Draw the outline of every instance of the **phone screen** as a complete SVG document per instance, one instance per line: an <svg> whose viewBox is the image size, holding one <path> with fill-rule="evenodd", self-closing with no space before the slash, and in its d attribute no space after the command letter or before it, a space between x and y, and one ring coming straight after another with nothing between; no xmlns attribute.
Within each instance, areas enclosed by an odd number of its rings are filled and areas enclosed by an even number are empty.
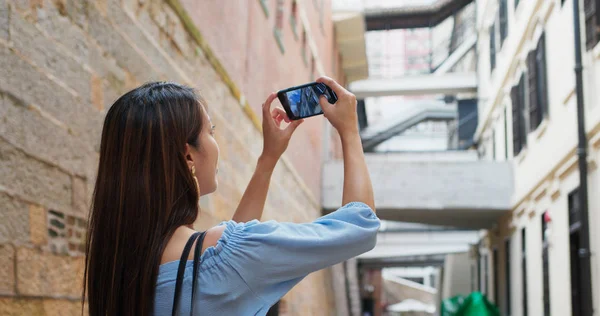
<svg viewBox="0 0 600 316"><path fill-rule="evenodd" d="M319 97L324 94L330 103L334 103L338 100L335 94L325 84L319 83L312 83L310 84L279 91L278 96L281 102L291 119L299 119L321 114L323 114L321 107L319 103ZM289 115L289 111L293 115Z"/></svg>

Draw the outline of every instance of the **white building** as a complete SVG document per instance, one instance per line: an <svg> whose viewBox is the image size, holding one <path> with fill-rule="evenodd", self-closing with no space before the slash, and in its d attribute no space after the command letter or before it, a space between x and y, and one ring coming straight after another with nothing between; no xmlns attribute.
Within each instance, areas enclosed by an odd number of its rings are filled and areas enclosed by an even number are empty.
<svg viewBox="0 0 600 316"><path fill-rule="evenodd" d="M481 154L488 160L511 160L514 172L514 190L511 201L512 212L500 220L496 228L486 231L480 246L481 258L479 265L480 289L499 305L502 315L583 315L580 310L582 303L581 286L583 282L592 282L593 304L596 315L600 309L600 173L600 56L598 14L592 9L600 10L599 0L581 0L580 8L585 122L588 144L588 200L591 254L591 276L583 276L578 266L578 250L581 240L579 209L576 190L579 186L577 118L573 9L573 0L477 0L479 122L475 137Z"/></svg>

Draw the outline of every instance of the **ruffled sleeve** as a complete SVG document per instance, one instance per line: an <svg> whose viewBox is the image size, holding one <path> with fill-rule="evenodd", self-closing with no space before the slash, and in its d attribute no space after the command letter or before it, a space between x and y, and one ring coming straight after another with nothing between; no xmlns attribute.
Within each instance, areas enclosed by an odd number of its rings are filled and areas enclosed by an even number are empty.
<svg viewBox="0 0 600 316"><path fill-rule="evenodd" d="M333 212L310 223L299 224L293 223L281 223L274 221L260 222L256 220L246 223L227 222L222 238L223 246L222 258L230 264L253 292L267 303L271 304L275 302L308 274L346 260L370 250L375 246L377 231L381 223L374 212L364 203L352 202Z"/></svg>

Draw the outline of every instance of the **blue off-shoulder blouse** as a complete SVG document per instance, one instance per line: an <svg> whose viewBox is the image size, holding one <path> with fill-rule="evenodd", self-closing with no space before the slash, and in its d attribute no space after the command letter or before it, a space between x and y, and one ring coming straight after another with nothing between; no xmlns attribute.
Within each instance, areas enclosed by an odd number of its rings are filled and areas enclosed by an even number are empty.
<svg viewBox="0 0 600 316"><path fill-rule="evenodd" d="M341 262L370 250L375 246L377 231L381 223L374 212L364 203L352 202L329 214L319 218L311 223L282 223L274 221L261 222L256 220L245 223L230 221L220 224L226 226L224 231L216 246L207 248L202 255L197 282L193 315L265 315L269 309L273 305L294 286L310 273ZM160 264L155 294L154 315L171 315L178 261ZM188 260L186 270L179 304L180 315L190 315L193 260Z"/></svg>

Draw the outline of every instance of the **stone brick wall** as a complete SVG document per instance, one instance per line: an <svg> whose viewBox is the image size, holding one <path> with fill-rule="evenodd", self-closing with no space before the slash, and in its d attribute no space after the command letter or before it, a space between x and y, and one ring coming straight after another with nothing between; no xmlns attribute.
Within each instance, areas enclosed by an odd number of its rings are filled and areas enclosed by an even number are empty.
<svg viewBox="0 0 600 316"><path fill-rule="evenodd" d="M96 172L102 120L107 109L117 97L133 87L150 80L172 80L197 87L208 102L212 118L218 127L216 137L221 149L219 189L216 193L201 200L202 211L196 226L203 229L230 218L252 173L262 146L256 109L267 91L276 88L268 85L254 97L241 97L254 89L251 80L237 82L234 76L229 77L227 62L212 50L201 34L223 34L217 25L199 28L191 17L202 12L188 11L176 1L144 0L20 0L16 1L0 0L0 311L9 315L79 315L83 263L82 250L83 234ZM305 161L287 158L276 167L263 218L284 221L310 221L321 214L314 195L320 152L316 151ZM325 270L310 275L285 297L286 315L325 315L334 313L335 299L332 292L331 271ZM316 46L326 47L321 58L331 60L332 32L329 15L325 14L323 32ZM321 126L316 118L306 131L293 139L296 145L304 145L319 135ZM313 179L300 176L303 170L312 170ZM312 1L299 2L306 6L313 5ZM279 64L287 69L295 66Z"/></svg>

